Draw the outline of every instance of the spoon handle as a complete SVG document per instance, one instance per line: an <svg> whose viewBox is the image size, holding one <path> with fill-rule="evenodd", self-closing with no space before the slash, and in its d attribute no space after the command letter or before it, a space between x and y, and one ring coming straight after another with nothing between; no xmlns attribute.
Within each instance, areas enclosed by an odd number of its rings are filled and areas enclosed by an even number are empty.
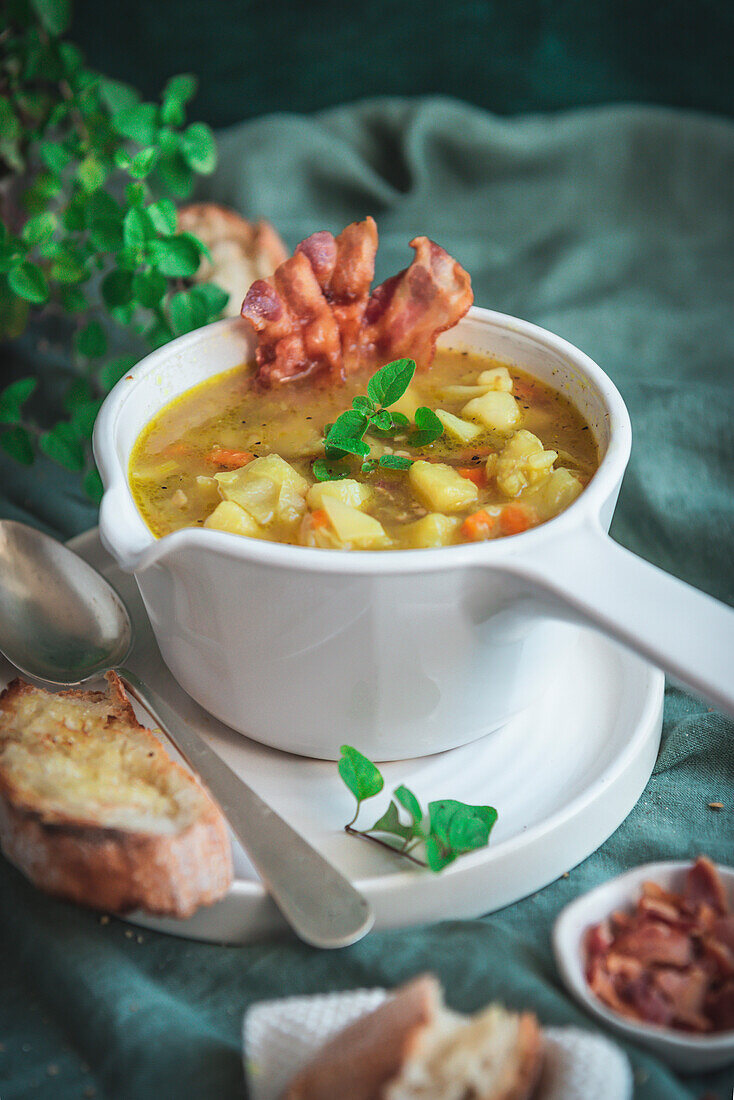
<svg viewBox="0 0 734 1100"><path fill-rule="evenodd" d="M370 904L352 884L269 806L151 689L129 670L120 668L117 672L130 692L146 710L203 781L218 802L235 835L243 846L285 919L302 940L319 948L340 948L356 942L368 932L375 921Z"/></svg>

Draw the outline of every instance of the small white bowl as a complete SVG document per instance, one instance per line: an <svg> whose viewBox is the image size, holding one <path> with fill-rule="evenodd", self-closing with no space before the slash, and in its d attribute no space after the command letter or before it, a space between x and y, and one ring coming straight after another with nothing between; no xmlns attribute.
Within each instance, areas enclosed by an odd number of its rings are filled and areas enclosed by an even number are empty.
<svg viewBox="0 0 734 1100"><path fill-rule="evenodd" d="M730 1030L710 1036L692 1035L665 1027L628 1021L605 1006L589 988L585 975L585 933L588 928L604 920L614 911L634 907L644 881L653 881L667 890L682 892L686 873L692 865L692 860L645 864L614 878L581 896L564 908L556 920L553 932L553 948L558 969L566 986L579 1003L611 1028L627 1039L650 1049L675 1069L685 1072L710 1071L734 1062L734 1031ZM716 865L727 893L730 905L734 910L734 868Z"/></svg>

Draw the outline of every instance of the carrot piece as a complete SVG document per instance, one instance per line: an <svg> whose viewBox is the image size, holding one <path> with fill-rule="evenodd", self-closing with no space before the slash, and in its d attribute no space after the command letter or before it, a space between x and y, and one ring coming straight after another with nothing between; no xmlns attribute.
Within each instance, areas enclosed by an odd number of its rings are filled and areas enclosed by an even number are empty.
<svg viewBox="0 0 734 1100"><path fill-rule="evenodd" d="M328 525L329 521L328 513L323 509L317 509L311 513L311 520L313 528L319 528Z"/></svg>
<svg viewBox="0 0 734 1100"><path fill-rule="evenodd" d="M528 508L518 503L512 503L505 506L500 514L500 524L503 534L510 535L521 533L528 529L533 523L534 517Z"/></svg>
<svg viewBox="0 0 734 1100"><path fill-rule="evenodd" d="M485 510L480 510L466 517L461 527L461 532L464 537L472 541L480 541L488 538L496 523L496 518L491 515Z"/></svg>
<svg viewBox="0 0 734 1100"><path fill-rule="evenodd" d="M213 464L230 469L237 469L246 465L255 458L251 452L242 452L220 448L214 448L206 457L207 461Z"/></svg>
<svg viewBox="0 0 734 1100"><path fill-rule="evenodd" d="M181 441L175 441L164 448L162 453L167 457L183 457L191 453L191 447Z"/></svg>
<svg viewBox="0 0 734 1100"><path fill-rule="evenodd" d="M480 488L487 486L487 478L486 471L484 466L473 466L471 467L458 467L457 472L463 477L471 481Z"/></svg>

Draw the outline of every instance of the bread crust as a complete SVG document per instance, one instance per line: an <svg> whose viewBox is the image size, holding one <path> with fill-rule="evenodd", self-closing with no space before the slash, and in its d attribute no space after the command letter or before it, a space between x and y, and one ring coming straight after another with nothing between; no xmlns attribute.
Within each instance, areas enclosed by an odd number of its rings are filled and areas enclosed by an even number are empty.
<svg viewBox="0 0 734 1100"><path fill-rule="evenodd" d="M122 684L115 673L108 673L109 692L68 691L57 694L91 703L105 703L108 724L120 724L120 736L125 737L125 726L133 728L138 737L144 737L150 772L174 777L182 784L196 787L198 808L195 818L179 831L165 834L108 827L89 815L65 813L46 799L25 795L6 768L0 751L0 846L9 860L41 890L89 907L122 913L137 909L159 916L189 917L199 906L213 903L226 893L232 881L232 857L225 817L196 778L170 758L153 734L138 723ZM22 696L43 690L16 679L0 695L0 713L11 716Z"/></svg>
<svg viewBox="0 0 734 1100"><path fill-rule="evenodd" d="M283 1100L332 1100L348 1096L350 1100L380 1100L384 1089L399 1073L404 1063L414 1050L422 1033L434 1017L440 1003L440 986L432 975L423 975L400 987L391 997L372 1012L351 1024L323 1047L312 1061L292 1081Z"/></svg>

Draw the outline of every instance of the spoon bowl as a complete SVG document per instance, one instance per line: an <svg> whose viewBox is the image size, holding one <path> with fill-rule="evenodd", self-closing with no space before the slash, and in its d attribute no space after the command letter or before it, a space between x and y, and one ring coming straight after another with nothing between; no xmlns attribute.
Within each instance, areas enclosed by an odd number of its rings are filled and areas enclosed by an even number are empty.
<svg viewBox="0 0 734 1100"><path fill-rule="evenodd" d="M133 631L125 603L106 580L72 551L41 532L14 521L0 521L0 650L22 673L55 686L76 686L112 668L208 787L286 920L305 943L324 948L344 947L362 938L375 923L371 906L352 884L234 773L195 731L182 723L176 712L124 665L132 647Z"/></svg>

